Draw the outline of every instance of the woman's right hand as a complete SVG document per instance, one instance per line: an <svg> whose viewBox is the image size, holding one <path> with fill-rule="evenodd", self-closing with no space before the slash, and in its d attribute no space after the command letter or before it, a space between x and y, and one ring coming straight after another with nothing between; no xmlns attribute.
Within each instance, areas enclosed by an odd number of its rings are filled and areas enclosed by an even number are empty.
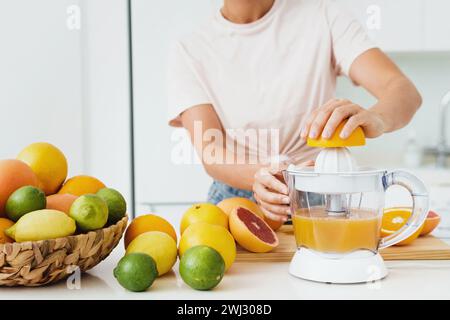
<svg viewBox="0 0 450 320"><path fill-rule="evenodd" d="M288 188L283 177L282 172L285 167L279 168L265 167L260 169L256 172L253 187L254 197L264 214L270 219L278 221L287 221L290 211L289 202L290 204L290 199L288 195ZM314 165L314 161L308 161L300 165L302 166L309 166Z"/></svg>

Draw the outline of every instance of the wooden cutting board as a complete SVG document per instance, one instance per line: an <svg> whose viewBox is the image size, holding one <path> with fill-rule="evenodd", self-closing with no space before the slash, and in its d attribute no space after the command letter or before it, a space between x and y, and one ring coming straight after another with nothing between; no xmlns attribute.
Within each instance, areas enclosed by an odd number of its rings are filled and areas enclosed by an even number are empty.
<svg viewBox="0 0 450 320"><path fill-rule="evenodd" d="M420 237L411 244L406 246L393 246L380 251L381 254L385 260L450 260L450 246L441 240L431 236L427 236L423 237ZM267 253L252 253L238 247L238 251L236 261L245 262L263 261L266 262L289 262L292 258L297 248L295 242L292 225L286 225L279 229L277 233L279 240L279 245L274 251Z"/></svg>

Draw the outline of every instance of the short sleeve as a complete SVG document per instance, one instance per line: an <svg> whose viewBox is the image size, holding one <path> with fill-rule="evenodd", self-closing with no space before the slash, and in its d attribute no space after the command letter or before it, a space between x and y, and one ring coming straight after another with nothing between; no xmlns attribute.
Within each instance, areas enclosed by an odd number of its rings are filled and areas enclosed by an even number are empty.
<svg viewBox="0 0 450 320"><path fill-rule="evenodd" d="M369 37L366 31L357 19L343 7L331 0L325 0L326 17L329 25L332 41L333 53L335 65L338 74L342 74L349 76L350 69L352 64L357 57L368 50L377 47Z"/></svg>
<svg viewBox="0 0 450 320"><path fill-rule="evenodd" d="M202 104L210 104L211 102L202 84L200 76L194 67L194 63L181 44L177 42L172 47L170 53L167 74L168 115L169 125L179 127L181 124L180 114L184 111L194 106Z"/></svg>

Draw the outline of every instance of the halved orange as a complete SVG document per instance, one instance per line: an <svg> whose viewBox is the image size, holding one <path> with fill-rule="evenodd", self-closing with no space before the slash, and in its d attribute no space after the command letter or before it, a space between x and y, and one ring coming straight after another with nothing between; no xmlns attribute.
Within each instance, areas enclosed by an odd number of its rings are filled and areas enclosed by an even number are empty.
<svg viewBox="0 0 450 320"><path fill-rule="evenodd" d="M396 207L394 208L385 209L382 219L381 236L382 237L390 236L396 232L406 224L412 213L412 210L409 208ZM394 245L401 246L411 244L421 233L423 228L423 224L420 228L410 236L404 240Z"/></svg>
<svg viewBox="0 0 450 320"><path fill-rule="evenodd" d="M339 136L343 128L347 121L344 121L337 127L331 138L325 139L320 136L316 139L308 138L307 141L307 145L313 147L333 148L334 147L344 147L361 146L365 145L365 136L364 132L361 127L357 127L347 139L343 139Z"/></svg>

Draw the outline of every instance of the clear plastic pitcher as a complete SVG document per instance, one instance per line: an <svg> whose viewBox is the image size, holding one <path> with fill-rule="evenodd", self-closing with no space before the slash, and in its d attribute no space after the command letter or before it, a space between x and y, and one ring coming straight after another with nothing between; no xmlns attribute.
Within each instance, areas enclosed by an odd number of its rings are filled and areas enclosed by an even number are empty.
<svg viewBox="0 0 450 320"><path fill-rule="evenodd" d="M317 173L311 168L298 169L291 166L284 175L289 188L291 203L291 213L296 241L298 248L307 248L315 252L336 255L362 250L376 254L378 250L400 242L407 238L420 228L426 217L429 205L427 189L421 181L413 175L405 171L363 170L347 173ZM410 192L413 202L412 213L409 219L403 227L392 235L382 238L380 235L382 218L384 207L385 192L391 185L400 185L404 187Z"/></svg>

